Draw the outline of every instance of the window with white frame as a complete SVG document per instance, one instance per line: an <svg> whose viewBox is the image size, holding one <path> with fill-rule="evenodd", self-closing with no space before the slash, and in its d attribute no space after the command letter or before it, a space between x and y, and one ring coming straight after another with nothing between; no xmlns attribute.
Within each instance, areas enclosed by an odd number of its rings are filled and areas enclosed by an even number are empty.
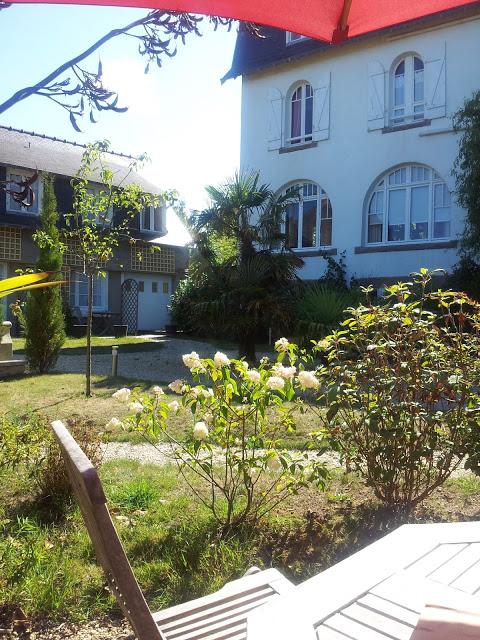
<svg viewBox="0 0 480 640"><path fill-rule="evenodd" d="M40 177L30 185L34 195L33 204L27 208L13 198L11 193L7 193L7 204L6 204L8 212L25 214L38 215L40 208L39 200L41 192L40 184L42 179ZM12 168L7 171L6 181L7 179L7 187L9 191L19 192L23 191L22 184L27 178L31 178L35 171L32 171Z"/></svg>
<svg viewBox="0 0 480 640"><path fill-rule="evenodd" d="M447 186L439 174L432 169L422 165L407 165L389 172L377 183L368 202L367 221L367 244L376 244L394 242L410 242L447 239L451 237L451 202L450 193Z"/></svg>
<svg viewBox="0 0 480 640"><path fill-rule="evenodd" d="M142 231L157 232L163 232L162 207L148 206L147 205L141 214L140 219L140 227Z"/></svg>
<svg viewBox="0 0 480 640"><path fill-rule="evenodd" d="M300 42L304 40L309 39L309 37L304 35L293 32L287 31L286 34L286 41L287 45L290 44L294 44Z"/></svg>
<svg viewBox="0 0 480 640"><path fill-rule="evenodd" d="M78 272L72 272L70 280L70 305L72 309L77 307L83 310L87 308L88 302L88 286L87 277L84 273ZM93 277L93 311L104 311L108 309L108 304L107 295L108 297L107 285L108 275L105 277L98 275Z"/></svg>
<svg viewBox="0 0 480 640"><path fill-rule="evenodd" d="M95 222L100 226L107 225L107 226L111 224L113 217L113 205L109 205L107 212L103 205L99 210L92 211L89 215L89 219ZM96 200L99 198L105 199L105 206L108 202L107 198L109 194L107 188L100 185L90 185L87 189L87 194L91 199L92 209L96 209Z"/></svg>
<svg viewBox="0 0 480 640"><path fill-rule="evenodd" d="M391 125L398 125L424 120L425 100L424 63L420 57L415 55L410 55L405 57L396 64L392 72L391 85Z"/></svg>
<svg viewBox="0 0 480 640"><path fill-rule="evenodd" d="M292 145L311 142L313 139L313 113L314 93L311 85L307 83L302 83L294 88L289 103L289 136L286 143Z"/></svg>
<svg viewBox="0 0 480 640"><path fill-rule="evenodd" d="M290 203L287 207L286 211L284 231L287 237L287 246L293 249L312 249L325 246L332 246L332 208L326 192L316 184L309 182L307 183L299 183L288 188L287 192L298 192L299 196L298 201Z"/></svg>

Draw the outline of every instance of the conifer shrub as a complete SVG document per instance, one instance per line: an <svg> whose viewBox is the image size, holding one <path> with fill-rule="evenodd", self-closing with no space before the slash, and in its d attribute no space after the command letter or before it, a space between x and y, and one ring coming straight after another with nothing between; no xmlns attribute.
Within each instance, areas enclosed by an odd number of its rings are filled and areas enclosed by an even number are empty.
<svg viewBox="0 0 480 640"><path fill-rule="evenodd" d="M53 368L65 339L65 324L62 305L61 290L59 286L32 290L28 295L22 324L25 335L25 353L30 369L42 374L47 372ZM39 257L37 263L38 270L53 272L51 279L61 280L62 254L59 231L57 225L59 219L54 188L54 179L50 174L46 174L43 179L43 196L40 217L42 240L39 244Z"/></svg>

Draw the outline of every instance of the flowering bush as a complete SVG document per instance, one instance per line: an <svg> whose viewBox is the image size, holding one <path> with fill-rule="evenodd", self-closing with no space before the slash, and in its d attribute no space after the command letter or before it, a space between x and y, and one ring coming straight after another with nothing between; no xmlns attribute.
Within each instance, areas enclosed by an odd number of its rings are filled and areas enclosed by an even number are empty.
<svg viewBox="0 0 480 640"><path fill-rule="evenodd" d="M338 450L346 464L360 472L377 496L388 505L408 512L445 481L467 456L466 466L478 471L480 467L480 399L479 395L480 367L480 306L460 293L440 291L427 293L432 274L423 268L412 283L402 283L386 288L386 304L378 306L367 303L349 311L350 316L341 329L317 343L316 350L327 365L318 367L315 384L304 375L304 387L317 387L316 398L327 410L319 413L323 426L318 434Z"/></svg>
<svg viewBox="0 0 480 640"><path fill-rule="evenodd" d="M250 369L246 361L230 360L225 354L217 352L213 359L201 359L195 351L182 357L197 383L192 385L177 379L168 386L180 397L170 402L163 393L117 392L113 395L120 401L129 402L130 416L126 419L129 427L143 434L155 446L162 434L172 444L171 451L181 473L197 497L208 506L225 532L247 520L256 521L309 481L322 485L327 473L324 465L307 454L284 451L280 445L282 438L295 428L294 419L296 388L308 386L299 381L295 364L295 349L284 339L278 343L279 359L273 366L266 360L256 369ZM192 414L192 425L185 438L180 441L170 433L168 417L179 410L180 403ZM193 481L190 471L206 482L206 488ZM289 367L281 363L286 357L290 359Z"/></svg>

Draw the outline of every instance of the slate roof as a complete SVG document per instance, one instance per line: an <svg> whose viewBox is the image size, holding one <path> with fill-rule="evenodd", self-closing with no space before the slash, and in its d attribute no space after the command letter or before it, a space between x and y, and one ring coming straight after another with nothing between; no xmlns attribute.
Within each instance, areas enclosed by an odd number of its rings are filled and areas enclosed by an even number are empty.
<svg viewBox="0 0 480 640"><path fill-rule="evenodd" d="M237 37L231 68L222 79L222 83L229 79L255 72L280 64L303 58L314 54L318 55L332 49L350 46L361 41L381 37L387 34L412 31L462 18L466 18L480 13L480 2L443 11L356 37L339 44L330 44L320 40L308 39L286 45L286 31L270 27L260 27L263 38L252 36L241 24Z"/></svg>
<svg viewBox="0 0 480 640"><path fill-rule="evenodd" d="M0 126L0 164L21 168L32 169L37 169L63 176L74 176L79 169L83 153L87 149L85 145L18 129ZM144 178L141 174L133 172L128 175L128 167L134 158L123 154L111 152L104 155L114 175L113 183L117 186L121 181L124 185L137 184L148 193L161 195L161 189ZM92 173L92 181L101 181L98 174Z"/></svg>

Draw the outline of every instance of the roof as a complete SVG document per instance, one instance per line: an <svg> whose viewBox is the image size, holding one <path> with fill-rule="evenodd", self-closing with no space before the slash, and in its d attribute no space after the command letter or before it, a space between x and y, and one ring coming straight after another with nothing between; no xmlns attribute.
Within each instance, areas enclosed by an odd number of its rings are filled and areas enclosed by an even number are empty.
<svg viewBox="0 0 480 640"><path fill-rule="evenodd" d="M0 163L18 168L35 169L69 177L75 175L79 168L86 145L9 127L0 126ZM137 184L148 193L160 195L162 192L160 188L147 180L139 173L129 171L128 167L134 159L132 156L108 151L105 156L107 162L114 175L113 181L114 185L120 185ZM102 182L99 173L92 172L92 181Z"/></svg>
<svg viewBox="0 0 480 640"><path fill-rule="evenodd" d="M222 83L229 79L255 72L280 64L303 58L314 54L318 55L334 49L347 47L360 42L382 37L389 34L405 33L480 14L480 2L439 12L413 20L367 33L336 44L332 44L310 38L288 45L286 43L286 31L271 27L260 27L263 38L256 37L249 32L241 25L239 29L231 67L222 79Z"/></svg>

